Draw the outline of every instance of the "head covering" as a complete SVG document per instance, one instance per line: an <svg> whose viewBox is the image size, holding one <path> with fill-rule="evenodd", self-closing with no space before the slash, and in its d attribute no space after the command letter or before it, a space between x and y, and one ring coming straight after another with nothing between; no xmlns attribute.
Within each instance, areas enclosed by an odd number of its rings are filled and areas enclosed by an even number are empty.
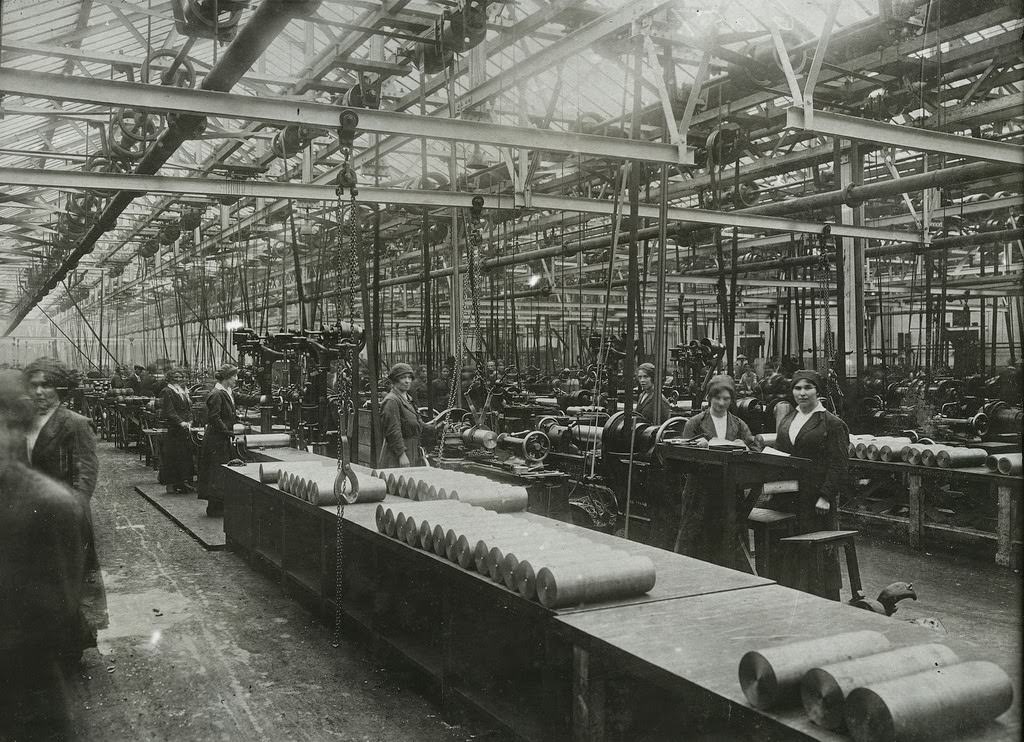
<svg viewBox="0 0 1024 742"><path fill-rule="evenodd" d="M706 396L710 398L715 396L722 391L728 391L733 398L735 398L735 387L733 379L729 376L724 374L720 374L712 377L709 381L706 388Z"/></svg>
<svg viewBox="0 0 1024 742"><path fill-rule="evenodd" d="M229 378L236 376L238 372L237 368L229 364L225 364L218 369L214 374L215 379L218 381L223 381Z"/></svg>
<svg viewBox="0 0 1024 742"><path fill-rule="evenodd" d="M801 369L793 372L791 388L795 386L800 380L805 380L814 385L816 389L820 391L824 389L823 380L819 373L813 370L805 369Z"/></svg>
<svg viewBox="0 0 1024 742"><path fill-rule="evenodd" d="M655 367L652 363L646 362L638 365L636 370L637 374L642 372L649 377L653 379L655 378Z"/></svg>
<svg viewBox="0 0 1024 742"><path fill-rule="evenodd" d="M69 391L77 385L77 379L73 371L58 359L42 357L32 361L24 370L24 377L27 382L35 373L42 373L48 383L54 387L62 399L67 395Z"/></svg>
<svg viewBox="0 0 1024 742"><path fill-rule="evenodd" d="M414 377L414 373L412 367L406 363L399 362L394 364L391 368L388 374L388 379L393 382L397 381L402 376L407 374Z"/></svg>

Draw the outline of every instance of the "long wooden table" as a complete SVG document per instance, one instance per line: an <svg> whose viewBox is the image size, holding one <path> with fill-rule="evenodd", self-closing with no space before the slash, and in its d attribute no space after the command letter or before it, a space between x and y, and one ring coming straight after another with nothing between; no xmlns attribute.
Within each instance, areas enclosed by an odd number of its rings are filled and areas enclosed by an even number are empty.
<svg viewBox="0 0 1024 742"><path fill-rule="evenodd" d="M225 530L229 546L277 579L295 597L328 619L365 631L375 647L417 669L446 710L467 704L492 718L516 737L527 740L601 739L614 737L621 717L596 713L601 672L623 679L602 690L614 697L608 706L626 713L633 723L623 734L642 728L648 701L632 692L656 677L660 696L675 705L657 705L649 719L671 718L680 698L698 701L708 724L727 731L727 738L739 740L750 729L771 728L771 739L836 739L791 713L769 714L746 707L735 674L739 651L786 640L842 631L867 622L908 640L934 641L931 632L776 586L771 581L528 513L509 516L576 533L634 554L646 554L655 562L658 578L651 593L629 599L551 611L475 573L376 532L373 504L346 506L340 521L335 507L317 507L258 481L258 465L220 468L219 484L225 496ZM975 739L1007 740L1008 721ZM726 606L734 606L738 618L731 622ZM310 457L296 452L283 455L293 460ZM701 654L700 662L681 661Z"/></svg>
<svg viewBox="0 0 1024 742"><path fill-rule="evenodd" d="M906 530L909 545L921 549L926 532L933 530L952 530L925 523L924 516L927 493L931 486L945 484L963 484L986 487L995 498L997 505L997 527L994 535L977 533L981 537L993 538L996 543L995 560L997 564L1019 571L1022 565L1022 521L1021 500L1023 479L993 472L984 467L954 468L927 467L898 462L886 462L858 459L850 459L851 472L856 476L868 478L879 475L900 477L905 481L908 492L908 517ZM846 515L860 515L845 510Z"/></svg>

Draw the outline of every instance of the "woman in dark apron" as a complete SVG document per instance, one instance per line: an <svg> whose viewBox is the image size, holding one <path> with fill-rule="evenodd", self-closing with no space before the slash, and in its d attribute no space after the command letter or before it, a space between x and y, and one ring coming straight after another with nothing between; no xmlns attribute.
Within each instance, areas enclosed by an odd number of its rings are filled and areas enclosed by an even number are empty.
<svg viewBox="0 0 1024 742"><path fill-rule="evenodd" d="M409 394L415 373L410 365L403 363L397 363L391 369L388 377L393 387L384 398L381 408L381 422L384 441L378 460L378 468L389 468L419 466L423 464L420 442L422 424L414 402Z"/></svg>

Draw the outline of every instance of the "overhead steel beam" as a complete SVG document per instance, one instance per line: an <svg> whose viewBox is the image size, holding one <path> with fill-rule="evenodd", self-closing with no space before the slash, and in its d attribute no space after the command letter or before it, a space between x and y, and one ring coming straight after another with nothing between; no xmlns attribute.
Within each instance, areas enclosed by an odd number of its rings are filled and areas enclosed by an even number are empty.
<svg viewBox="0 0 1024 742"><path fill-rule="evenodd" d="M343 107L296 100L277 99L174 87L81 78L20 70L0 69L0 86L8 95L89 103L157 112L174 112L255 121L281 126L296 125L333 131L339 127L339 115ZM511 126L459 119L451 119L358 108L360 131L404 135L455 141L594 155L604 157L693 165L692 150L682 150L674 144Z"/></svg>
<svg viewBox="0 0 1024 742"><path fill-rule="evenodd" d="M231 89L296 14L314 11L321 0L303 0L299 2L283 3L276 0L266 0L249 17L247 22L202 82L204 89L225 91ZM70 252L55 272L48 276L41 286L24 295L12 314L4 335L9 335L36 305L74 269L82 257L92 251L95 244L132 202L138 193L133 189L116 193L99 216L96 223ZM180 115L173 125L164 130L136 167L136 173L152 173L158 171L204 119L202 115Z"/></svg>
<svg viewBox="0 0 1024 742"><path fill-rule="evenodd" d="M923 151L1024 166L1024 146L892 124L818 110L813 111L813 120L808 121L807 113L803 108L792 107L787 109L787 127L821 134L895 146L918 151Z"/></svg>
<svg viewBox="0 0 1024 742"><path fill-rule="evenodd" d="M251 181L221 180L137 174L128 175L88 172L0 168L0 183L78 190L118 190L132 194L156 193L291 199L333 202L337 198L333 185ZM515 198L510 194L478 194L462 192L359 186L358 202L448 208L469 208L475 195L483 195L488 209L516 209ZM674 222L687 222L715 226L732 226L744 229L819 234L825 224L821 222L748 214L742 211L716 211L684 207L668 207L668 218ZM541 195L533 195L526 208L607 215L615 213L613 201ZM838 236L913 243L923 242L922 236L902 230L831 224L832 233ZM659 206L643 203L639 208L640 217L659 219Z"/></svg>

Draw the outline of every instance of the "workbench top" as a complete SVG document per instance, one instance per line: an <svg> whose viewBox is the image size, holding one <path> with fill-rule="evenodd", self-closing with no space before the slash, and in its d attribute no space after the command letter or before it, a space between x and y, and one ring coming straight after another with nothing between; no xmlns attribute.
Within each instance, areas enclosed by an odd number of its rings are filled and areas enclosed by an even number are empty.
<svg viewBox="0 0 1024 742"><path fill-rule="evenodd" d="M987 659L1006 665L1007 658L986 657L982 648L951 641L929 629L776 585L746 590L711 593L682 600L672 600L558 616L554 623L577 645L602 654L609 654L639 675L670 688L678 686L680 678L737 706L737 712L758 715L804 734L807 739L837 741L850 738L822 729L809 721L800 707L774 712L762 712L749 707L738 682L738 663L746 651L858 630L874 630L886 635L894 646L937 642L951 645L962 660ZM955 736L958 742L1020 739L1020 679L1015 677L1015 705L995 723L966 735Z"/></svg>

